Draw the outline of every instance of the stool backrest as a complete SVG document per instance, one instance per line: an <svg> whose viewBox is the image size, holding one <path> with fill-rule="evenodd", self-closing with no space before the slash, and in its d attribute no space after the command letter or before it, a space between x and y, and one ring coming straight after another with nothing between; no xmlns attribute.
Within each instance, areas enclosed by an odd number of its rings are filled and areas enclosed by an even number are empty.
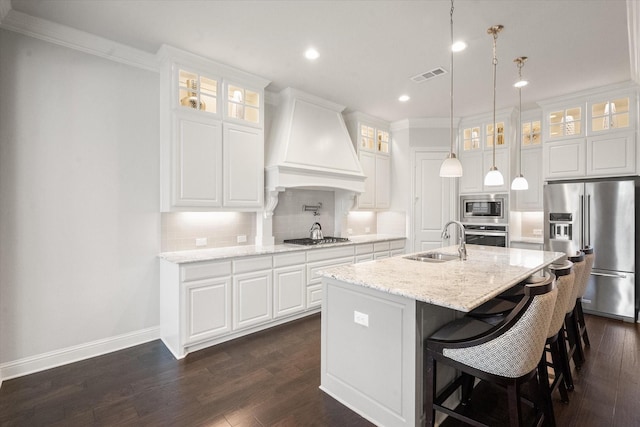
<svg viewBox="0 0 640 427"><path fill-rule="evenodd" d="M577 293L577 298L581 298L585 294L586 290L594 263L595 255L593 248L594 247L588 246L583 249L585 256L585 266L580 283L580 288Z"/></svg>
<svg viewBox="0 0 640 427"><path fill-rule="evenodd" d="M543 352L548 330L557 296L557 290L555 286L555 277L551 273L548 280L540 284L525 286L525 296L507 318L489 333L481 337L463 342L444 344L442 351L445 356L477 369L496 375L512 378L517 378L527 374L536 368Z"/></svg>
<svg viewBox="0 0 640 427"><path fill-rule="evenodd" d="M564 323L565 315L567 311L574 293L575 279L575 274L573 270L573 263L568 260L559 264L553 264L549 266L550 273L556 275L556 285L558 289L558 294L552 317L547 335L547 338L551 338L558 333Z"/></svg>
<svg viewBox="0 0 640 427"><path fill-rule="evenodd" d="M568 307L566 312L567 314L573 311L580 288L582 279L586 265L585 260L584 254L582 251L578 251L575 255L568 257L568 260L572 262L575 275L574 283L571 300Z"/></svg>

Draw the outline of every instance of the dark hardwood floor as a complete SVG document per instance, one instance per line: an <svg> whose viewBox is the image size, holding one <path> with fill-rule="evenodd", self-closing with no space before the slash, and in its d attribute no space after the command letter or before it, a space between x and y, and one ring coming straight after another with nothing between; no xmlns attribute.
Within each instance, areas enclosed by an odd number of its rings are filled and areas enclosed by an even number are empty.
<svg viewBox="0 0 640 427"><path fill-rule="evenodd" d="M181 361L176 361L159 340L117 352L4 382L0 390L0 426L79 426L98 425L123 426L372 426L368 422L319 390L320 352L320 316L316 315L191 354ZM575 389L567 406L556 400L555 407L559 426L640 426L640 326L589 315L587 320L592 346L587 351L587 362L582 370L575 374ZM487 404L495 403L488 398Z"/></svg>

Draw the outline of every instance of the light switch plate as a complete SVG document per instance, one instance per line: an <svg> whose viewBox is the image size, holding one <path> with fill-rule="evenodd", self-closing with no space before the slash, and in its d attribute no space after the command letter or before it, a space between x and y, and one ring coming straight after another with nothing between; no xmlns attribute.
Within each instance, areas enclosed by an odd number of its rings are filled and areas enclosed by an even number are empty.
<svg viewBox="0 0 640 427"><path fill-rule="evenodd" d="M237 243L243 243L247 242L247 236L245 235L238 235L237 238Z"/></svg>
<svg viewBox="0 0 640 427"><path fill-rule="evenodd" d="M196 237L195 242L196 247L200 247L208 245L207 244L207 238L197 238Z"/></svg>

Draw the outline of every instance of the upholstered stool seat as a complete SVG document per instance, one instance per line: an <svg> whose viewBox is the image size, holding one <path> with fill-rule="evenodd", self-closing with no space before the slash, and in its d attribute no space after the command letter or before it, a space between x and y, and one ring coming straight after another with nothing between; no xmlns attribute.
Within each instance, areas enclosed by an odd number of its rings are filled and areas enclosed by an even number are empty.
<svg viewBox="0 0 640 427"><path fill-rule="evenodd" d="M554 276L550 274L545 283L525 286L525 296L500 324L492 326L468 316L447 324L426 340L424 361L426 426L433 426L435 421L435 410L440 411L460 420L477 425L483 425L465 415L447 407L443 404L458 388L462 387L462 404L467 403L471 398L470 390L473 386L475 378L503 386L507 389L510 425L522 425L521 397L520 390L522 384L530 383L536 416L535 424L539 425L545 417L545 400L539 390L537 375L537 366L543 351L557 295ZM441 392L437 393L436 378L437 364L441 363L451 366L460 371L461 375Z"/></svg>

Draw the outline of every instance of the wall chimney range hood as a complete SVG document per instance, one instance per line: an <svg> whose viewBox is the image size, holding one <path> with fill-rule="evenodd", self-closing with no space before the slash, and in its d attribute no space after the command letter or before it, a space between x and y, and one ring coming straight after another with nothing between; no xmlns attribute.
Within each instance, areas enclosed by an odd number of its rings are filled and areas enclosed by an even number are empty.
<svg viewBox="0 0 640 427"><path fill-rule="evenodd" d="M288 188L298 188L324 190L343 190L347 192L363 193L365 178L341 113L345 107L289 87L280 92L280 100L267 143L266 158L266 191L271 194L283 191Z"/></svg>

